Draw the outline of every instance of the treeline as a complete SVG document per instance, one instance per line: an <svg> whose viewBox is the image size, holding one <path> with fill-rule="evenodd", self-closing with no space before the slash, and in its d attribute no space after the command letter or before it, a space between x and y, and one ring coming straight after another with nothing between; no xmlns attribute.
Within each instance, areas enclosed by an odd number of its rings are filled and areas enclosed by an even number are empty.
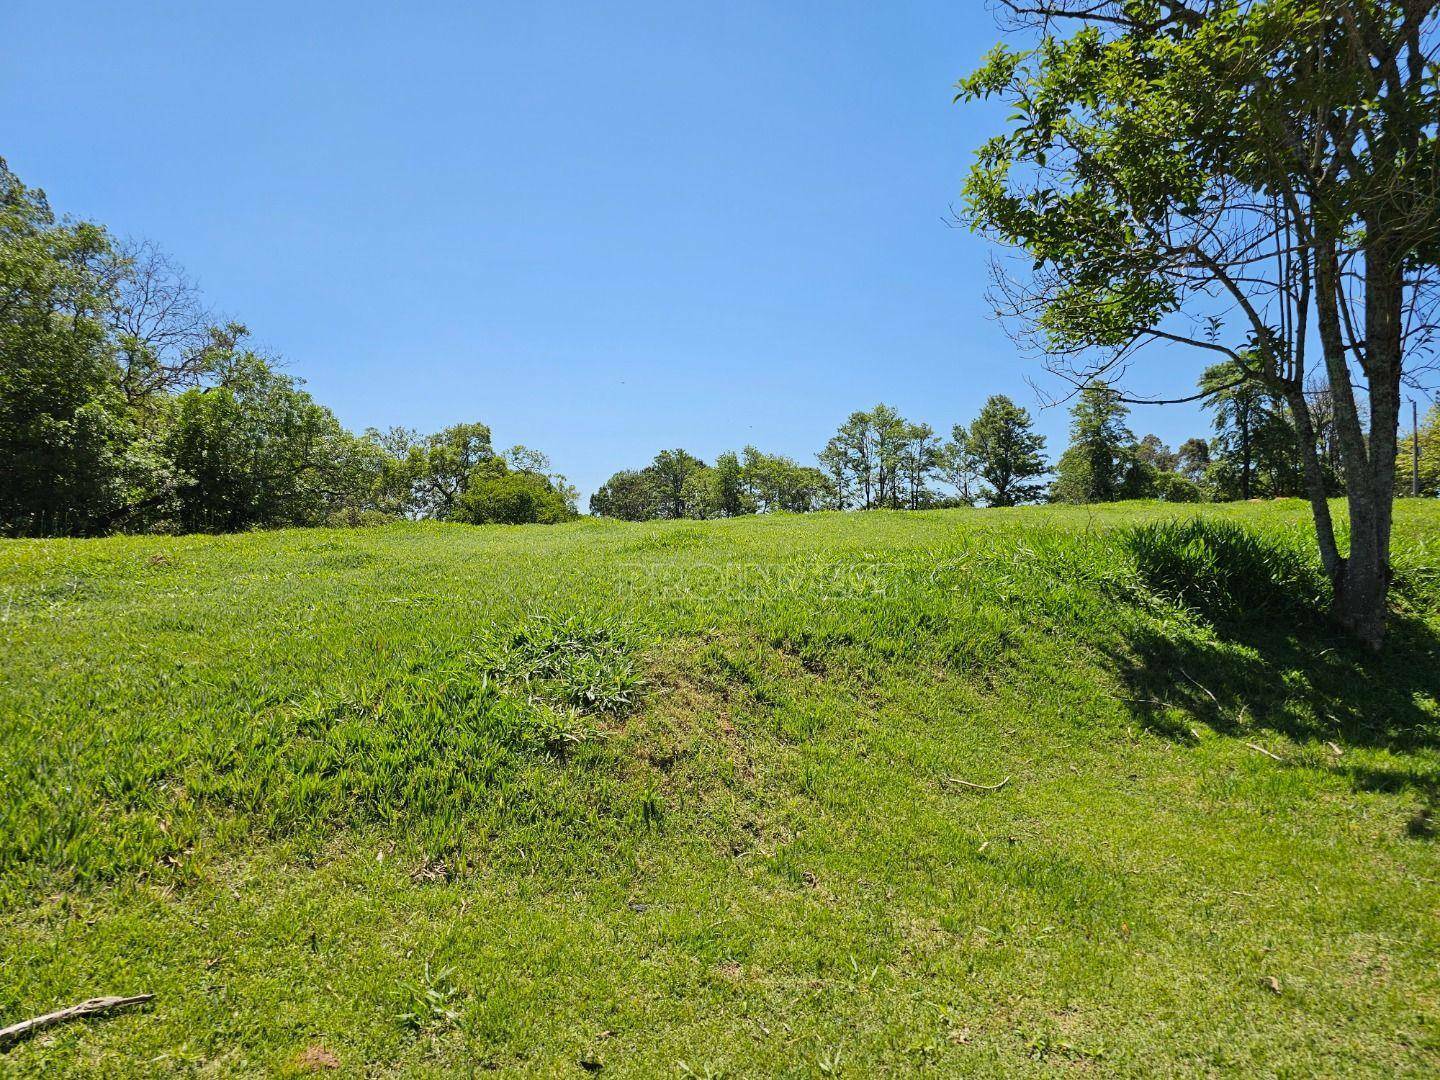
<svg viewBox="0 0 1440 1080"><path fill-rule="evenodd" d="M551 470L543 454L520 446L497 453L485 424L461 424L429 436L402 429L354 434L250 343L245 326L215 317L185 274L150 243L120 243L98 225L57 220L42 192L25 186L0 159L0 535L97 535L115 531L231 531L261 527L350 524L409 516L472 522L551 522L574 516L575 491Z"/></svg>
<svg viewBox="0 0 1440 1080"><path fill-rule="evenodd" d="M294 378L253 347L243 324L216 317L183 272L150 243L121 243L96 224L57 220L41 191L24 186L0 158L0 536L96 535L117 531L219 531L425 518L474 523L551 523L575 517L576 492L540 452L521 446L497 452L485 424L459 424L429 436L405 429L351 433ZM1135 439L1122 398L1102 382L1084 388L1074 402L1069 444L1052 467L1029 413L1004 396L991 397L971 423L953 425L947 438L883 405L850 415L809 465L750 447L705 462L681 449L662 451L647 467L615 473L590 499L591 513L630 520L725 517L768 512L1109 501L1142 497L1184 502L1303 495L1302 443L1288 403L1228 365L1218 365L1200 380L1213 430L1172 450L1153 434ZM1333 409L1324 393L1308 395L1310 425L1325 490L1340 491L1340 454ZM1419 491L1432 497L1440 487L1440 410L1432 409L1420 436ZM1409 445L1401 445L1395 487L1408 495L1413 471Z"/></svg>
<svg viewBox="0 0 1440 1080"><path fill-rule="evenodd" d="M817 468L751 448L719 455L712 466L683 449L661 451L646 468L617 472L590 499L591 514L629 520L724 517L773 511L934 508L963 505L1012 506L1036 502L1091 503L1144 499L1191 503L1305 495L1298 433L1286 401L1240 379L1228 364L1208 368L1199 382L1212 423L1211 437L1193 437L1174 450L1152 433L1137 439L1128 425L1130 410L1119 393L1101 381L1079 390L1071 409L1070 442L1052 467L1030 413L1003 395L992 396L969 424L954 424L947 439L929 425L908 420L887 404L851 414L817 455ZM1310 404L1324 484L1333 495L1340 492L1339 458L1333 415L1322 394ZM1434 408L1421 431L1421 494L1440 495L1440 407ZM1411 491L1410 447L1406 445L1396 483L1402 494Z"/></svg>

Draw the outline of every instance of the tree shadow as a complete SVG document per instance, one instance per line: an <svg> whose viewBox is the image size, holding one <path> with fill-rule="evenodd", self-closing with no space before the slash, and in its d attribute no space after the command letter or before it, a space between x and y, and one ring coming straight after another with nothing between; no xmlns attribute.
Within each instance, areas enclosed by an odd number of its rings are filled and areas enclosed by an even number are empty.
<svg viewBox="0 0 1440 1080"><path fill-rule="evenodd" d="M1157 625L1140 631L1111 653L1133 718L1152 733L1177 741L1193 742L1196 722L1231 738L1268 730L1302 743L1332 744L1334 749L1375 748L1403 755L1440 750L1440 724L1434 703L1440 695L1440 635L1420 619L1396 616L1386 648L1377 655L1314 616L1283 620L1272 617L1211 623L1214 633L1169 633ZM1440 761L1419 757L1392 767L1361 766L1337 754L1330 770L1349 779L1359 791L1418 793L1423 806L1406 830L1416 838L1434 837L1440 812Z"/></svg>

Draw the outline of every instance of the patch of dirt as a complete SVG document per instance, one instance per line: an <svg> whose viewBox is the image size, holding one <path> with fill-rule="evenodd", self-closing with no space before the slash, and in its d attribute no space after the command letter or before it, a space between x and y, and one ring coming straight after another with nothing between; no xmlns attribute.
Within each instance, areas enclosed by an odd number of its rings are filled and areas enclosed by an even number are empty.
<svg viewBox="0 0 1440 1080"><path fill-rule="evenodd" d="M316 1073L340 1069L341 1061L338 1055L323 1046L316 1044L307 1047L296 1055L294 1062L295 1067L298 1071L306 1073Z"/></svg>

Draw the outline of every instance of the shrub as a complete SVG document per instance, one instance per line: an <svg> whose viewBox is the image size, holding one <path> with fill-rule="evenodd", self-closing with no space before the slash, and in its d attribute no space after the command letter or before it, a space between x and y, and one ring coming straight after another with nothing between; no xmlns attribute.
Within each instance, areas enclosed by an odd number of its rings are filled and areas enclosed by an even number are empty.
<svg viewBox="0 0 1440 1080"><path fill-rule="evenodd" d="M1295 545L1257 533L1231 523L1196 517L1188 520L1157 522L1122 530L1121 543L1132 558L1141 581L1150 591L1215 622L1276 615L1313 616L1323 610L1328 586L1315 559Z"/></svg>
<svg viewBox="0 0 1440 1080"><path fill-rule="evenodd" d="M1175 472L1157 472L1153 478L1153 490L1155 498L1169 503L1196 503L1202 501L1202 493L1200 487L1193 481Z"/></svg>
<svg viewBox="0 0 1440 1080"><path fill-rule="evenodd" d="M460 499L453 518L473 524L553 524L568 520L575 516L562 492L545 476L525 471L510 471L503 473L475 478Z"/></svg>

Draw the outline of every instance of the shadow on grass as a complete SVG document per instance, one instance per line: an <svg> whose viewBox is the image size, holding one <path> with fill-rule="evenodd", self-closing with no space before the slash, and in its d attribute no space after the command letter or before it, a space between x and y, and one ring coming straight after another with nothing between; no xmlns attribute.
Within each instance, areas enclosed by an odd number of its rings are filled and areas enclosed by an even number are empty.
<svg viewBox="0 0 1440 1080"><path fill-rule="evenodd" d="M1440 637L1422 623L1403 621L1396 623L1385 652L1378 656L1322 627L1304 628L1287 634L1261 627L1226 627L1212 642L1173 638L1154 630L1130 641L1128 653L1115 657L1133 717L1144 727L1164 737L1188 742L1196 720L1231 738L1269 729L1299 742L1332 742L1339 748L1366 747L1407 754L1440 749L1440 722L1422 703L1440 688ZM1407 825L1407 834L1418 839L1435 838L1440 810L1440 764L1427 755L1382 767L1337 758L1328 768L1364 792L1416 793L1423 804Z"/></svg>
<svg viewBox="0 0 1440 1080"><path fill-rule="evenodd" d="M1112 656L1134 719L1154 734L1190 742L1196 721L1232 738L1268 729L1300 743L1333 743L1338 748L1373 748L1414 757L1383 767L1337 758L1329 768L1366 792L1417 792L1423 806L1407 828L1416 838L1436 836L1435 817L1440 816L1440 762L1427 752L1440 750L1440 720L1435 705L1440 692L1440 637L1426 621L1403 614L1393 614L1387 646L1377 655L1334 627L1320 612L1316 594L1296 590L1294 560L1278 563L1257 550L1243 584L1248 593L1244 607L1186 604L1214 633L1156 623L1134 633ZM1159 595L1178 601L1170 582L1150 576L1144 547L1131 546L1142 578ZM1173 580L1194 580L1187 567L1175 570L1176 555L1171 547L1163 567ZM1231 539L1211 536L1204 542L1223 551Z"/></svg>

